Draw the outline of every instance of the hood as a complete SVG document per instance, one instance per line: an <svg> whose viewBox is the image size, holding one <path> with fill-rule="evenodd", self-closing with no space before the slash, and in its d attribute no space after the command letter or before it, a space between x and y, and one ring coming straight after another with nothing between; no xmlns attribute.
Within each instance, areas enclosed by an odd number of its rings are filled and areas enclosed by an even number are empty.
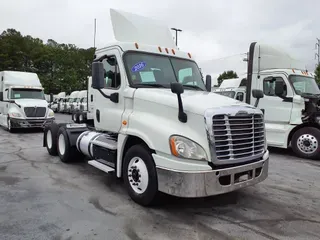
<svg viewBox="0 0 320 240"><path fill-rule="evenodd" d="M46 100L38 99L15 99L15 102L19 105L23 107L48 107L48 102Z"/></svg>
<svg viewBox="0 0 320 240"><path fill-rule="evenodd" d="M203 115L206 109L219 107L232 106L247 106L247 104L241 102L228 97L223 96L212 92L196 91L185 90L181 95L183 106L185 111ZM166 105L170 107L178 108L178 104L177 95L171 92L171 89L160 89L142 88L138 88L135 93L135 98L161 104Z"/></svg>

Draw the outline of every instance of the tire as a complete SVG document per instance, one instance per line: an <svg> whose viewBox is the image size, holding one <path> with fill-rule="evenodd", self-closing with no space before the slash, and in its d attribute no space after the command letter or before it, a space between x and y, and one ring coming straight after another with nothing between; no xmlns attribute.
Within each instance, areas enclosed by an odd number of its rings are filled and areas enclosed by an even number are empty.
<svg viewBox="0 0 320 240"><path fill-rule="evenodd" d="M78 118L78 122L80 123L84 123L86 121L85 114L83 113L79 113Z"/></svg>
<svg viewBox="0 0 320 240"><path fill-rule="evenodd" d="M75 162L83 159L83 155L77 150L76 146L70 146L68 135L64 127L60 127L57 134L57 151L61 161L65 163Z"/></svg>
<svg viewBox="0 0 320 240"><path fill-rule="evenodd" d="M158 193L158 182L156 169L154 161L150 152L145 145L134 145L129 149L125 155L124 160L123 171L124 183L129 195L133 201L143 206L149 206L154 204L156 197ZM133 186L133 184L138 184L140 185Z"/></svg>
<svg viewBox="0 0 320 240"><path fill-rule="evenodd" d="M72 120L76 123L78 123L78 116L77 118L78 113L73 113L72 116Z"/></svg>
<svg viewBox="0 0 320 240"><path fill-rule="evenodd" d="M54 123L51 124L45 127L44 131L44 135L45 143L48 153L52 156L56 156L58 155L57 148L57 136L59 128L58 124Z"/></svg>
<svg viewBox="0 0 320 240"><path fill-rule="evenodd" d="M316 128L312 127L306 127L300 129L294 133L291 143L293 152L297 155L302 158L319 160L320 158L320 130Z"/></svg>

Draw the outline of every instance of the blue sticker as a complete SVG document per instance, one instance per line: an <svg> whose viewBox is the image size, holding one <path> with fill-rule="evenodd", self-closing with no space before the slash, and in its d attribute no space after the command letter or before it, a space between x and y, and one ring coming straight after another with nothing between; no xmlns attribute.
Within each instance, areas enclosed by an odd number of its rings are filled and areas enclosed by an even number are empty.
<svg viewBox="0 0 320 240"><path fill-rule="evenodd" d="M146 63L144 62L139 62L135 64L131 69L132 72L137 72L145 68L146 67Z"/></svg>

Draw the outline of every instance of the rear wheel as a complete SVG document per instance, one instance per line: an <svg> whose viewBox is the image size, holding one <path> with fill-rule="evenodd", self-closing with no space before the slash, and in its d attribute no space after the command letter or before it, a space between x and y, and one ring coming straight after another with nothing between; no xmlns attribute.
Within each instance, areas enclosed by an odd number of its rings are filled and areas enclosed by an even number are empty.
<svg viewBox="0 0 320 240"><path fill-rule="evenodd" d="M320 159L320 130L316 128L312 127L305 127L295 132L292 138L292 148L296 155L297 155L303 158L312 159Z"/></svg>
<svg viewBox="0 0 320 240"><path fill-rule="evenodd" d="M57 146L58 154L62 162L67 163L78 161L83 159L83 155L77 150L76 146L70 146L68 135L64 127L60 127L57 136Z"/></svg>
<svg viewBox="0 0 320 240"><path fill-rule="evenodd" d="M127 152L124 158L123 174L124 178L124 182L128 192L133 201L141 205L146 206L154 204L158 191L158 182L156 169L154 161L150 152L144 145L135 145L130 148Z"/></svg>
<svg viewBox="0 0 320 240"><path fill-rule="evenodd" d="M57 135L59 128L59 126L55 123L53 123L45 127L44 132L44 137L46 145L47 150L49 154L53 156L57 156L58 155L57 150Z"/></svg>

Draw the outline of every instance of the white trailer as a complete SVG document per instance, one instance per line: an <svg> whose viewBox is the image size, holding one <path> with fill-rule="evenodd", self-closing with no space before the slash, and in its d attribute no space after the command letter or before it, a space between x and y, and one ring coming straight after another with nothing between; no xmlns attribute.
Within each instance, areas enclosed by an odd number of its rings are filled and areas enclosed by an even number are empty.
<svg viewBox="0 0 320 240"><path fill-rule="evenodd" d="M4 71L0 73L0 125L6 127L10 132L17 128L24 128L43 127L47 124L51 123L54 119L54 114L52 110L48 108L48 103L45 99L43 88L36 73L12 71Z"/></svg>
<svg viewBox="0 0 320 240"><path fill-rule="evenodd" d="M197 64L190 53L181 51L175 46L169 29L148 19L132 14L111 10L111 15L115 36L118 42L96 51L92 68L92 92L88 93L90 103L92 99L94 128L88 128L86 124L52 124L44 130L44 144L50 155L58 155L63 163L80 159L86 156L91 159L88 163L94 167L106 172L115 172L116 177L123 178L130 197L136 202L142 205L149 205L153 203L159 191L182 197L201 197L222 194L259 183L267 178L269 155L266 144L262 110L226 97L211 93L211 79L208 75L204 83ZM253 92L255 97L261 97L262 93L258 90Z"/></svg>

